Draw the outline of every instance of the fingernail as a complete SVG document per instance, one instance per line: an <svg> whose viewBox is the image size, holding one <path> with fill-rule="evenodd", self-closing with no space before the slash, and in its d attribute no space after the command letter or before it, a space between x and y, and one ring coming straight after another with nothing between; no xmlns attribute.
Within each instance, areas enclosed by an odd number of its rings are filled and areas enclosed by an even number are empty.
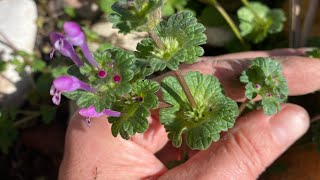
<svg viewBox="0 0 320 180"><path fill-rule="evenodd" d="M272 132L273 137L274 136L275 140L279 142L279 144L291 144L304 134L308 129L309 127L309 117L306 111L302 108L296 105L292 105L288 104L290 105L284 105L279 113L274 116L270 119L270 123Z"/></svg>

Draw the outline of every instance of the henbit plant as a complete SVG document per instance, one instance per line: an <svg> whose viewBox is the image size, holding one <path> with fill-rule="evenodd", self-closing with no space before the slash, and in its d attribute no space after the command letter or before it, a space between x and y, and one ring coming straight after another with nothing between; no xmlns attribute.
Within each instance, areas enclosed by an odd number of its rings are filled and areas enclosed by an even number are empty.
<svg viewBox="0 0 320 180"><path fill-rule="evenodd" d="M280 9L271 9L267 6L259 2L249 2L246 0L241 0L245 6L238 10L237 14L240 21L240 25L239 26L241 31L241 35L254 43L258 43L263 41L267 36L268 34L272 34L277 33L282 31L284 25L283 25L286 19L284 12Z"/></svg>
<svg viewBox="0 0 320 180"><path fill-rule="evenodd" d="M211 143L218 140L222 131L226 131L233 126L239 114L237 103L224 95L223 90L217 78L211 75L204 75L198 72L190 72L183 76L179 69L181 63L193 64L205 53L201 46L205 44L206 38L204 34L205 28L189 11L178 12L164 21L159 14L163 5L162 0L143 0L129 1L119 0L112 7L115 12L110 15L110 19L121 32L126 33L133 31L147 31L150 36L139 43L135 52L131 52L116 48L110 48L103 51L98 51L92 56L88 50L83 50L83 46L87 47L84 35L79 26L72 22L66 22L64 28L65 34L51 33L51 39L55 49L75 62L75 65L69 67L68 74L55 79L52 87L53 103L59 104L61 94L75 101L80 108L80 114L86 118L90 126L90 118L105 115L109 116L108 120L112 125L111 131L114 136L120 135L123 139L129 139L133 134L146 132L148 125L147 118L152 110L157 108L161 109L159 118L168 133L169 138L175 147L180 147L183 141L192 149L202 150L208 148ZM246 94L249 99L253 99L258 94L262 96L262 104L266 113L270 115L275 113L279 108L280 102L287 97L287 84L281 72L280 64L273 60L266 58L259 58L254 60L248 70L244 72L240 80L246 84ZM154 73L168 68L173 71L176 77L169 76L162 80L161 85L157 82L146 78ZM79 46L88 61L83 61L72 46ZM166 103L165 107L159 106L160 101L156 94L160 88L162 92L162 104Z"/></svg>

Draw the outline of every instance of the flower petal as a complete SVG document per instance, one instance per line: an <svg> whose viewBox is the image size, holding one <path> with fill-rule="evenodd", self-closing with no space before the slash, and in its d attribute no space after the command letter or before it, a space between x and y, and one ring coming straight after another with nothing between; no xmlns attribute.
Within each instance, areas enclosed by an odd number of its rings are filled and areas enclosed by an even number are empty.
<svg viewBox="0 0 320 180"><path fill-rule="evenodd" d="M86 44L86 39L84 34L81 28L78 24L74 22L69 21L64 23L64 31L66 34L66 38L68 41L70 43L75 46L82 46L85 42Z"/></svg>
<svg viewBox="0 0 320 180"><path fill-rule="evenodd" d="M62 92L69 92L74 91L80 88L80 80L74 77L70 76L64 76L66 75L56 78L53 82L53 86L58 90Z"/></svg>
<svg viewBox="0 0 320 180"><path fill-rule="evenodd" d="M117 111L114 111L109 109L105 109L103 112L104 114L109 116L116 117L120 117L121 115L121 113Z"/></svg>

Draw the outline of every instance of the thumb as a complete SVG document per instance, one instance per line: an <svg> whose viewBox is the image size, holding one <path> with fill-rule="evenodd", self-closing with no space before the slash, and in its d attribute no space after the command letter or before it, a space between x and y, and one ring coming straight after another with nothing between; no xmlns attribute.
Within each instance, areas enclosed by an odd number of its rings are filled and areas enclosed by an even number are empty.
<svg viewBox="0 0 320 180"><path fill-rule="evenodd" d="M264 115L262 110L252 112L238 119L235 127L218 142L213 144L209 149L200 152L195 155L184 164L173 169L162 176L163 179L250 179L255 179L279 156L302 135L306 132L309 126L309 118L307 112L299 106L290 104L287 104L282 106L281 112L273 116L268 116Z"/></svg>

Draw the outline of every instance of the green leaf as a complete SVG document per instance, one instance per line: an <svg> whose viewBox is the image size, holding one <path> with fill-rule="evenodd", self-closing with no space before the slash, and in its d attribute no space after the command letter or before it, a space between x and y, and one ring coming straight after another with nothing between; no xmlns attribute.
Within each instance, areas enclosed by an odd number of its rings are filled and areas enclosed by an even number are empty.
<svg viewBox="0 0 320 180"><path fill-rule="evenodd" d="M107 15L108 15L112 12L113 12L111 8L112 5L116 2L118 1L116 0L99 0L99 6L102 11Z"/></svg>
<svg viewBox="0 0 320 180"><path fill-rule="evenodd" d="M150 75L154 72L152 68L150 67L150 63L148 61L140 59L137 59L135 62L134 74L135 74L133 79L130 81L134 82L141 79L146 79L144 78Z"/></svg>
<svg viewBox="0 0 320 180"><path fill-rule="evenodd" d="M110 43L101 43L103 44L99 44L99 46L97 50L97 52L103 53L104 50L105 52L105 50L114 48L114 46Z"/></svg>
<svg viewBox="0 0 320 180"><path fill-rule="evenodd" d="M46 63L41 59L35 58L32 63L32 67L31 67L33 72L40 72L46 67Z"/></svg>
<svg viewBox="0 0 320 180"><path fill-rule="evenodd" d="M58 77L62 75L67 74L68 68L69 67L63 66L60 66L56 67L51 67L51 73L54 78Z"/></svg>
<svg viewBox="0 0 320 180"><path fill-rule="evenodd" d="M25 66L24 62L19 59L18 57L14 57L11 62L15 67L15 70L20 73L24 72L25 68Z"/></svg>
<svg viewBox="0 0 320 180"><path fill-rule="evenodd" d="M89 42L91 41L95 41L98 42L102 39L101 38L96 32L92 31L89 27L85 26L83 26L82 29L84 32L86 37Z"/></svg>
<svg viewBox="0 0 320 180"><path fill-rule="evenodd" d="M281 9L271 9L267 6L259 2L251 2L248 7L242 7L238 10L237 14L240 21L240 25L239 26L241 31L241 35L254 43L258 43L262 41L266 38L268 34L272 34L276 33L281 32L283 28L283 24L286 20L284 13Z"/></svg>
<svg viewBox="0 0 320 180"><path fill-rule="evenodd" d="M82 96L86 96L84 95L88 93L88 92L80 90L75 90L77 91L67 92L63 93L63 95L72 100L76 100L80 98Z"/></svg>
<svg viewBox="0 0 320 180"><path fill-rule="evenodd" d="M16 129L13 124L12 120L8 118L10 117L4 113L1 113L0 111L0 149L2 152L3 153L7 154L9 150L9 147L12 146L12 145L14 141L17 137L18 133Z"/></svg>
<svg viewBox="0 0 320 180"><path fill-rule="evenodd" d="M265 114L270 115L274 114L280 110L280 103L287 99L288 93L288 88L286 80L282 73L281 64L275 60L270 58L265 58L259 57L252 61L250 66L247 70L243 72L240 78L240 81L246 84L246 90L245 94L248 99L254 99L258 95L260 95L262 99L262 103Z"/></svg>
<svg viewBox="0 0 320 180"><path fill-rule="evenodd" d="M235 119L238 115L238 108L236 102L223 95L218 79L210 75L203 75L198 72L189 72L185 77L186 82L196 102L197 106L193 108L190 106L185 94L177 79L173 77L167 77L161 83L164 101L172 105L170 108L161 109L160 114L160 122L164 125L167 132L169 132L168 136L174 146L179 147L182 142L182 137L185 133L187 143L190 148L199 150L208 148L212 141L216 141L219 139L221 131L225 131L234 126Z"/></svg>
<svg viewBox="0 0 320 180"><path fill-rule="evenodd" d="M178 11L182 11L187 4L188 0L166 0L163 6L162 11L163 16L169 16L175 13L176 9Z"/></svg>
<svg viewBox="0 0 320 180"><path fill-rule="evenodd" d="M320 49L318 48L314 48L314 49L307 51L306 54L308 57L315 58L320 58Z"/></svg>
<svg viewBox="0 0 320 180"><path fill-rule="evenodd" d="M4 61L0 59L0 72L1 72L5 71L7 67L7 63Z"/></svg>
<svg viewBox="0 0 320 180"><path fill-rule="evenodd" d="M40 95L44 97L48 96L48 92L50 91L50 86L51 88L53 78L52 77L49 73L42 73L36 80L36 87L35 92L37 95L38 96Z"/></svg>
<svg viewBox="0 0 320 180"><path fill-rule="evenodd" d="M76 18L77 14L75 10L75 8L68 6L67 5L64 9L65 15L66 13L69 17L73 18Z"/></svg>
<svg viewBox="0 0 320 180"><path fill-rule="evenodd" d="M149 39L145 39L140 42L137 46L137 50L136 54L138 58L147 59L150 63L151 67L156 71L162 70L167 67L172 70L176 70L181 61L190 64L191 64L197 61L199 56L202 56L204 52L203 48L199 45L205 44L206 38L205 33L204 35L205 28L201 23L197 23L197 19L193 16L191 12L185 11L176 14L172 16L166 21L162 21L156 28L156 34L162 42L163 47L158 47L153 40Z"/></svg>
<svg viewBox="0 0 320 180"><path fill-rule="evenodd" d="M43 105L40 107L41 119L44 124L48 124L50 123L55 119L56 115L57 108L52 106L47 105Z"/></svg>
<svg viewBox="0 0 320 180"><path fill-rule="evenodd" d="M206 26L220 26L227 27L229 28L227 23L223 17L214 6L209 6L205 8L204 8L198 20Z"/></svg>
<svg viewBox="0 0 320 180"><path fill-rule="evenodd" d="M126 0L119 0L119 1L115 3L112 7L112 8L115 12L116 13L111 13L108 17L110 21L114 24L113 26L114 28L118 28L120 33L122 33L126 34L133 30L136 31L149 31L150 27L148 27L149 22L147 21L152 18L152 21L159 21L160 17L157 18L159 19L153 19L154 17L154 13L160 8L163 3L162 0L136 0L132 2L133 1L130 2Z"/></svg>
<svg viewBox="0 0 320 180"><path fill-rule="evenodd" d="M154 81L150 80L139 80L132 85L132 91L129 98L124 102L126 103L120 102L117 103L111 108L122 113L121 117L109 117L108 119L111 124L112 122L112 134L116 137L119 133L123 139L128 139L136 133L142 133L146 131L148 127L148 122L147 118L150 114L149 110L158 107L158 99L155 94L159 89L159 84Z"/></svg>
<svg viewBox="0 0 320 180"><path fill-rule="evenodd" d="M74 64L74 65L69 66L67 70L67 73L72 76L74 76L80 79L81 79L85 77L83 74L87 74L92 72L94 70L91 68L89 68L89 65L88 67L86 63L85 67L79 69L79 67L78 66Z"/></svg>

